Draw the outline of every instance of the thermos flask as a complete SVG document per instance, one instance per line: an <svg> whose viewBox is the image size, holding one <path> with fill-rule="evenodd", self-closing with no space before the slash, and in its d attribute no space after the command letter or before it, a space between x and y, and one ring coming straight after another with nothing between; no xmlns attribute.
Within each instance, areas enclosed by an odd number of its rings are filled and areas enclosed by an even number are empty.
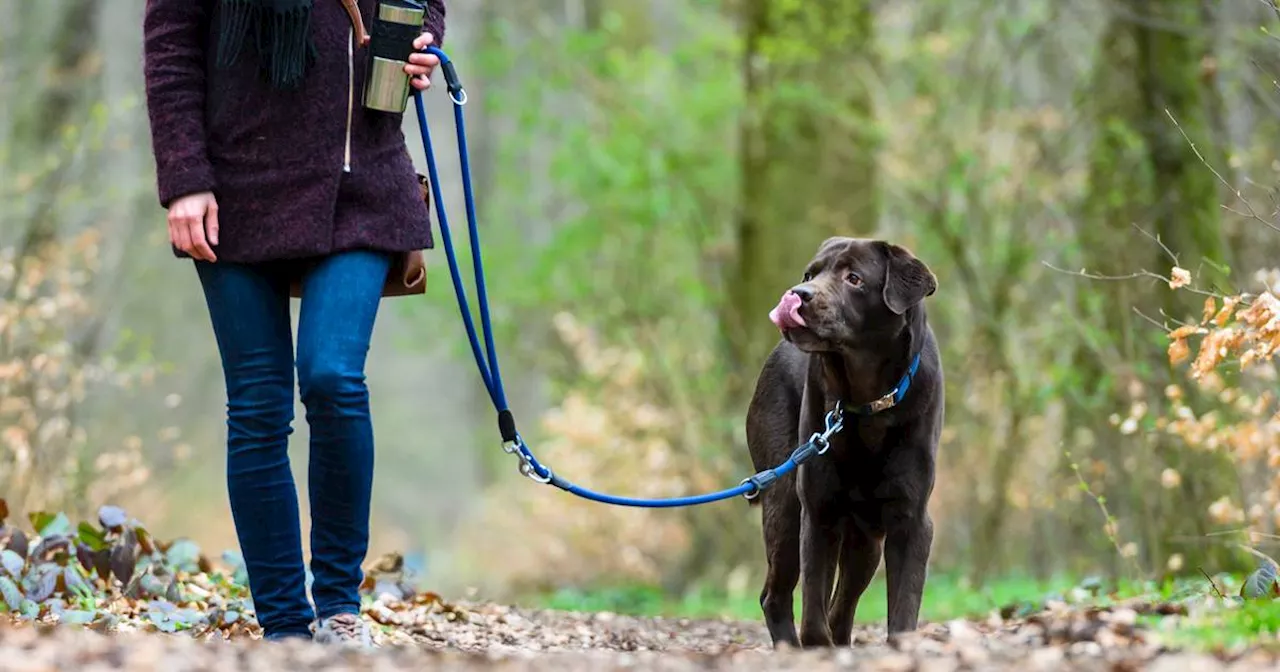
<svg viewBox="0 0 1280 672"><path fill-rule="evenodd" d="M426 9L424 3L417 0L378 0L371 28L370 54L364 90L363 105L368 109L396 113L404 113L412 89L409 75L403 70L414 50L413 43L422 33Z"/></svg>

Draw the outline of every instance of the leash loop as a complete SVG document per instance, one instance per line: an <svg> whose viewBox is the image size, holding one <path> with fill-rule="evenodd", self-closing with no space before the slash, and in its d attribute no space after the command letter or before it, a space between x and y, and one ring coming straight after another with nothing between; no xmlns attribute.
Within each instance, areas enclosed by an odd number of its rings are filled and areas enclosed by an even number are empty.
<svg viewBox="0 0 1280 672"><path fill-rule="evenodd" d="M539 462L517 431L515 419L508 406L497 357L491 322L480 244L463 109L467 101L467 95L451 59L438 47L428 46L425 51L439 58L453 107L461 176L465 202L480 325L477 329L463 283L447 215L422 92L415 89L413 95L425 154L432 197L459 309L478 371L498 417L503 451L518 457L518 473L540 484L549 484L576 496L611 505L647 508L668 508L698 505L743 496L751 500L780 479L795 471L804 462L829 450L831 437L843 428L843 406L839 403L826 415L824 431L796 449L788 459L776 467L762 471L744 480L736 487L700 495L659 499L621 497L597 492L574 484L554 474L551 469Z"/></svg>

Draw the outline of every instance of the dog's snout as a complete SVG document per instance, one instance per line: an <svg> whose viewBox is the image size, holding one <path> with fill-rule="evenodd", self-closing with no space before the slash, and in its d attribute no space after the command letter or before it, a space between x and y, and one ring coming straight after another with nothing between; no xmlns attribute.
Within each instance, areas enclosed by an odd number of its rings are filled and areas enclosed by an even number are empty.
<svg viewBox="0 0 1280 672"><path fill-rule="evenodd" d="M803 303L808 303L814 296L814 290L809 284L802 284L796 286L791 289L791 292L797 295Z"/></svg>

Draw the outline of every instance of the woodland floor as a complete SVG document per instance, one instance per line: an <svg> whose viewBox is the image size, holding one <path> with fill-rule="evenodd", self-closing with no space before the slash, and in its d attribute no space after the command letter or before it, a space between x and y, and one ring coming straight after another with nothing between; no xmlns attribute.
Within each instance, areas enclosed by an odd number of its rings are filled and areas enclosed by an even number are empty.
<svg viewBox="0 0 1280 672"><path fill-rule="evenodd" d="M372 652L340 652L311 643L270 643L257 640L252 630L229 628L163 634L128 619L117 621L110 629L42 623L11 623L0 626L0 670L44 671L51 670L402 670L649 670L808 670L853 669L876 671L1019 670L1249 670L1276 669L1278 656L1254 645L1210 654L1177 650L1163 643L1151 619L1174 610L1168 605L1138 603L1104 608L1057 606L1023 618L1006 620L994 615L985 620L922 624L920 630L889 645L882 627L860 627L851 648L818 652L771 650L763 624L755 622L648 618L521 609L488 604L449 604L432 596L407 602L373 603L365 609L381 648Z"/></svg>

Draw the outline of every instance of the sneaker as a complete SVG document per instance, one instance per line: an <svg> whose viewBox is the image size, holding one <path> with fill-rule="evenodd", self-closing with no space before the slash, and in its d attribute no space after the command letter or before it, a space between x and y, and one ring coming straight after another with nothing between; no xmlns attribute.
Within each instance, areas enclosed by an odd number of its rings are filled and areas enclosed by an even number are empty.
<svg viewBox="0 0 1280 672"><path fill-rule="evenodd" d="M346 647L369 649L374 647L370 630L362 618L354 614L339 614L321 620L313 638L316 643L325 644L334 644Z"/></svg>

